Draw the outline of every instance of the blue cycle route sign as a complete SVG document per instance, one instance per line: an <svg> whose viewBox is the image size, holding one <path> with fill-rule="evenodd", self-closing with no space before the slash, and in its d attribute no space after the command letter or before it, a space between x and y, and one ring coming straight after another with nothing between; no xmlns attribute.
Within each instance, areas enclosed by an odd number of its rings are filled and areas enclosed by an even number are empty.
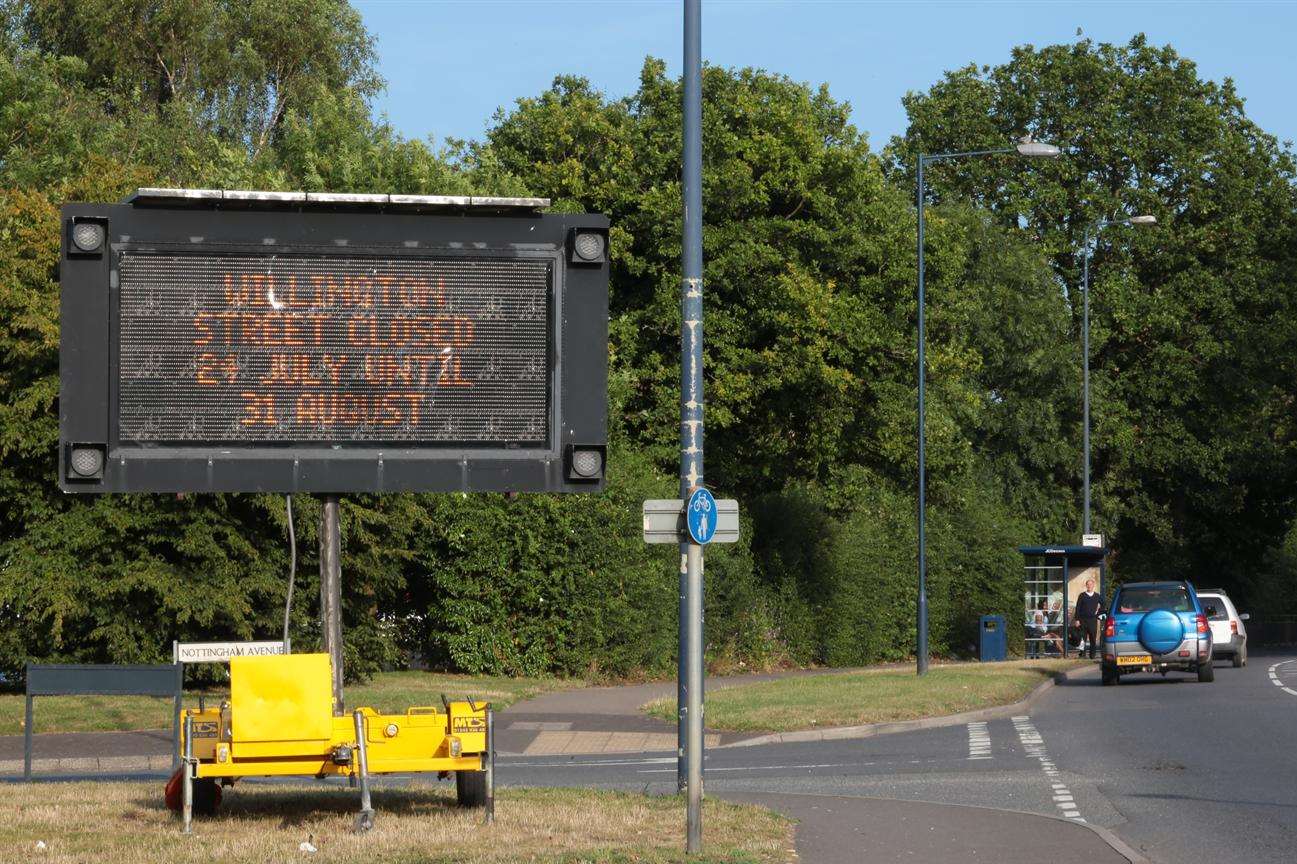
<svg viewBox="0 0 1297 864"><path fill-rule="evenodd" d="M712 494L706 488L698 488L691 495L686 506L686 519L688 531L692 540L699 545L705 545L712 541L717 525L717 504Z"/></svg>

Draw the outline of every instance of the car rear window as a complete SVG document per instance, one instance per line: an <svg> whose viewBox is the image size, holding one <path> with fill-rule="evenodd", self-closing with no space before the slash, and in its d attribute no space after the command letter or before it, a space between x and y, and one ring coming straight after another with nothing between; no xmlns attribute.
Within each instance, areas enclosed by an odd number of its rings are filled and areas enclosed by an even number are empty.
<svg viewBox="0 0 1297 864"><path fill-rule="evenodd" d="M1193 607L1187 592L1183 587L1173 586L1164 588L1122 588L1116 605L1119 612L1146 612L1158 609L1165 609L1176 612L1192 611Z"/></svg>
<svg viewBox="0 0 1297 864"><path fill-rule="evenodd" d="M1219 597L1208 595L1199 595L1200 602L1207 617L1211 620L1229 620L1228 612L1223 600Z"/></svg>

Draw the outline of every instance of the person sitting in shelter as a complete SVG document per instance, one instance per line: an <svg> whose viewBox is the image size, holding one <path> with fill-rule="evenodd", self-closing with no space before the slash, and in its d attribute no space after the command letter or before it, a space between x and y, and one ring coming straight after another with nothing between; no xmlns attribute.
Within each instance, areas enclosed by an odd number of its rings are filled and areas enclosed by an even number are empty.
<svg viewBox="0 0 1297 864"><path fill-rule="evenodd" d="M1062 641L1060 636L1049 629L1048 608L1047 601L1042 600L1028 622L1028 632L1029 644L1035 651L1031 656L1039 656L1039 649L1042 642L1046 645L1045 653L1049 654L1049 648L1051 644L1058 655L1062 655Z"/></svg>

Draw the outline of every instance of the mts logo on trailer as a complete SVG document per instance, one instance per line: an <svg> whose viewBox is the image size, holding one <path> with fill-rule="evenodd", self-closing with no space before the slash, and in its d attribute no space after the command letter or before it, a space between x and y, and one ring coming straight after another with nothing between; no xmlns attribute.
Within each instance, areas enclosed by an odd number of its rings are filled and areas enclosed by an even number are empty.
<svg viewBox="0 0 1297 864"><path fill-rule="evenodd" d="M469 733L478 733L485 732L487 724L485 717L477 716L462 716L453 718L452 727L452 733L456 734Z"/></svg>

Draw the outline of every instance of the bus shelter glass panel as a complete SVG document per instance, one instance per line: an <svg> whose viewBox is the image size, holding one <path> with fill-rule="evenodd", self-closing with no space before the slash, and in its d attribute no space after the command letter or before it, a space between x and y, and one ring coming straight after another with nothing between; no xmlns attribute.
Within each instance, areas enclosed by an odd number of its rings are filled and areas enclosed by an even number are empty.
<svg viewBox="0 0 1297 864"><path fill-rule="evenodd" d="M1064 600L1065 570L1063 566L1044 564L1027 564L1024 570L1024 616L1025 648L1027 657L1063 656L1065 648L1065 623Z"/></svg>

